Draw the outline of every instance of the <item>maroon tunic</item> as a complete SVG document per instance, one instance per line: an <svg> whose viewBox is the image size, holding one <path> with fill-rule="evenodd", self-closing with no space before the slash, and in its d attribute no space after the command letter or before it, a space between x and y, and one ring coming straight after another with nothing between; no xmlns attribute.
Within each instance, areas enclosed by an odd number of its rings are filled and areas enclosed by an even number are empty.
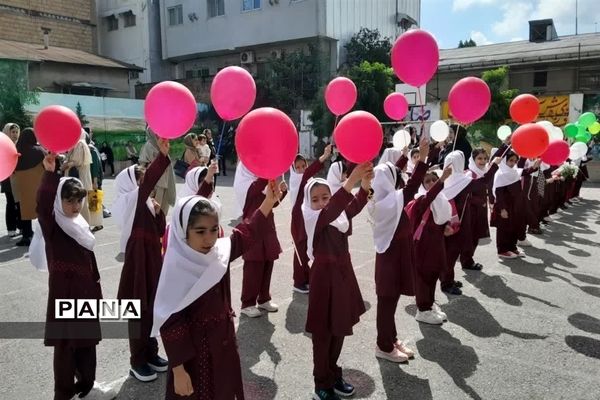
<svg viewBox="0 0 600 400"><path fill-rule="evenodd" d="M235 398L244 399L240 361L234 325L234 313L231 306L230 266L221 281L184 309L172 315L160 329L162 339L169 361L169 370L167 374L167 382L166 399L181 399L174 393L174 381L172 369L177 366L183 364L192 381L194 393L185 399L196 400L229 400ZM260 211L256 211L253 216L233 230L231 237L231 248L230 263L242 255L265 230L268 225L268 220Z"/></svg>
<svg viewBox="0 0 600 400"><path fill-rule="evenodd" d="M309 265L310 261L307 252L307 239L301 207L304 199L304 189L308 180L313 177L323 168L323 164L318 159L308 166L303 174L292 210L291 225L291 233L295 247L293 264L294 268L294 284L298 286L308 283L310 272Z"/></svg>
<svg viewBox="0 0 600 400"><path fill-rule="evenodd" d="M352 218L360 212L367 202L368 193L361 188L355 197L342 188L332 196L327 206L322 209L316 224L313 245L314 260L311 268L309 302L306 326L306 331L315 334L339 336L347 336L352 335L352 328L359 320L361 315L366 311L353 268L348 247L348 238L352 233ZM346 233L342 233L336 228L330 225L344 210L350 222L350 227Z"/></svg>
<svg viewBox="0 0 600 400"><path fill-rule="evenodd" d="M488 193L489 187L498 168L498 165L492 164L488 170L493 170L493 172L481 178L477 178L475 174L473 174L473 180L471 184L471 197L470 201L471 209L471 232L474 239L486 238L490 236L489 230L488 213Z"/></svg>
<svg viewBox="0 0 600 400"><path fill-rule="evenodd" d="M278 259L279 255L282 251L277 235L275 225L273 212L267 217L268 223L265 230L259 239L243 255L244 261L273 261ZM251 184L248 190L243 212L243 219L245 220L251 217L260 206L266 197L263 191L268 183L266 179L259 178ZM280 201L281 202L287 193L285 191Z"/></svg>
<svg viewBox="0 0 600 400"><path fill-rule="evenodd" d="M93 346L100 342L101 334L99 320L55 320L55 299L101 299L102 295L100 283L100 277L94 253L80 245L70 236L65 233L56 222L53 213L53 207L60 179L58 174L45 172L38 190L37 199L37 215L45 241L49 275L48 283L49 287L46 322L45 338L44 345L49 346L84 347ZM86 339L79 339L82 335L86 335Z"/></svg>
<svg viewBox="0 0 600 400"><path fill-rule="evenodd" d="M204 180L203 180L200 185L197 193L196 194L203 197L208 198L209 198L213 191L214 191L214 187L212 183L208 183Z"/></svg>
<svg viewBox="0 0 600 400"><path fill-rule="evenodd" d="M125 259L121 275L117 298L122 299L141 299L142 312L152 312L157 287L162 265L161 244L160 240L165 230L165 215L161 210L155 217L148 208L146 202L156 184L170 163L170 159L160 153L157 157L148 167L139 188L139 192L131 234L126 246Z"/></svg>
<svg viewBox="0 0 600 400"><path fill-rule="evenodd" d="M384 253L377 253L375 261L375 276L376 292L377 296L396 297L400 295L414 296L414 252L411 228L408 216L404 210L404 208L414 197L422 182L428 166L420 161L416 166L406 186L403 190L404 203L401 217L389 247Z"/></svg>

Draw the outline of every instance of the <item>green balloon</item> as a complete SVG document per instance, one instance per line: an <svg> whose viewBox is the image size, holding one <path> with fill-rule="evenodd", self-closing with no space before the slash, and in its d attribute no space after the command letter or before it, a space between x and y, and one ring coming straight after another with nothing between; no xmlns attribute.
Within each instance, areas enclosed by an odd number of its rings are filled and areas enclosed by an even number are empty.
<svg viewBox="0 0 600 400"><path fill-rule="evenodd" d="M589 127L588 128L589 132L593 135L600 133L600 124L599 122L595 122Z"/></svg>
<svg viewBox="0 0 600 400"><path fill-rule="evenodd" d="M591 134L587 132L583 132L585 133L580 133L575 137L575 141L578 142L588 143L591 139Z"/></svg>
<svg viewBox="0 0 600 400"><path fill-rule="evenodd" d="M579 130L577 125L576 125L572 123L568 123L564 128L564 132L567 137L571 138L575 138L577 135Z"/></svg>
<svg viewBox="0 0 600 400"><path fill-rule="evenodd" d="M578 120L579 124L586 128L593 124L593 123L597 121L597 119L594 113L590 112L586 112L581 115Z"/></svg>

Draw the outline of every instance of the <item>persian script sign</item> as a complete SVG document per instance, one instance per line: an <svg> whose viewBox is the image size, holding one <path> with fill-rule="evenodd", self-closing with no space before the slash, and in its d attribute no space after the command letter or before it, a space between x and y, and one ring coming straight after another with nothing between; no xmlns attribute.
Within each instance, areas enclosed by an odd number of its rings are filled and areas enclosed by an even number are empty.
<svg viewBox="0 0 600 400"><path fill-rule="evenodd" d="M540 112L538 120L546 120L557 126L562 127L568 123L569 109L569 95L565 96L547 96L539 97L540 105Z"/></svg>

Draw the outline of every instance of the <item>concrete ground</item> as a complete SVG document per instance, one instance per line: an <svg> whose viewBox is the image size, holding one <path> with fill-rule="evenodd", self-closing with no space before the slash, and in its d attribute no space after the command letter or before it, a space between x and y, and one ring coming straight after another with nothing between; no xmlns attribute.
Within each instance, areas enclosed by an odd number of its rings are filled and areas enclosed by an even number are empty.
<svg viewBox="0 0 600 400"><path fill-rule="evenodd" d="M414 319L414 298L402 298L396 316L400 337L409 341L418 354L409 364L397 365L374 358L376 302L374 282L374 252L370 228L364 212L356 218L354 233L350 240L354 267L368 310L345 343L340 360L346 379L357 387L356 399L600 399L600 247L600 187L584 187L582 202L559 214L559 218L549 226L543 236L530 237L534 247L526 249L527 258L499 263L493 243L489 241L478 249L476 257L485 267L482 272L464 272L457 266L457 276L464 284L464 296L449 297L438 291L437 298L450 321L440 327L419 324ZM290 202L287 198L276 211L277 228L284 252L276 263L271 286L274 301L280 305L279 312L254 319L242 317L237 320L237 332L247 399L309 399L312 388L312 345L304 330L308 297L292 292L292 246L289 232ZM6 336L7 321L44 321L47 297L47 275L36 271L24 256L25 249L14 247L15 239L0 237L0 336ZM2 338L0 342L0 399L48 400L53 394L52 349L44 347L41 339ZM118 399L154 400L164 398L165 375L153 383L143 384L128 377L128 342L123 339L104 339L98 347L97 380L119 391ZM104 297L115 298L122 265L117 259L119 232L113 218L105 219L105 229L97 233L98 243L95 251L100 269ZM230 177L220 179L217 192L223 201L226 229L234 200ZM241 261L232 263L233 309L239 314L242 273ZM110 206L114 193L113 180L105 180L105 202ZM0 233L5 231L4 218L0 219ZM0 198L0 209L4 210L5 198Z"/></svg>

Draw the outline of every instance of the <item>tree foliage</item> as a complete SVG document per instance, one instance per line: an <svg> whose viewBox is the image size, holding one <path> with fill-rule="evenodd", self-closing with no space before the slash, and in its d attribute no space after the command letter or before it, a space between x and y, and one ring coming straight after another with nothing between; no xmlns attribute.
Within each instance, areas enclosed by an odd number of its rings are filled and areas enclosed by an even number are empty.
<svg viewBox="0 0 600 400"><path fill-rule="evenodd" d="M380 33L377 29L372 30L367 28L361 28L359 32L352 37L348 43L344 45L347 52L346 64L350 67L359 65L364 61L375 63L390 64L390 53L392 46L391 39L387 37L382 37Z"/></svg>
<svg viewBox="0 0 600 400"><path fill-rule="evenodd" d="M21 61L7 60L2 60L0 63L0 124L3 125L10 122L19 124L22 128L31 126L31 119L24 109L25 104L38 104L38 93L34 91L29 91L27 79L27 63Z"/></svg>
<svg viewBox="0 0 600 400"><path fill-rule="evenodd" d="M461 40L459 41L458 48L475 47L477 46L477 44L473 39L469 39L464 41Z"/></svg>
<svg viewBox="0 0 600 400"><path fill-rule="evenodd" d="M86 116L83 112L80 102L77 102L76 109L76 114L80 122L83 127L87 126L89 123L89 122L86 118Z"/></svg>

